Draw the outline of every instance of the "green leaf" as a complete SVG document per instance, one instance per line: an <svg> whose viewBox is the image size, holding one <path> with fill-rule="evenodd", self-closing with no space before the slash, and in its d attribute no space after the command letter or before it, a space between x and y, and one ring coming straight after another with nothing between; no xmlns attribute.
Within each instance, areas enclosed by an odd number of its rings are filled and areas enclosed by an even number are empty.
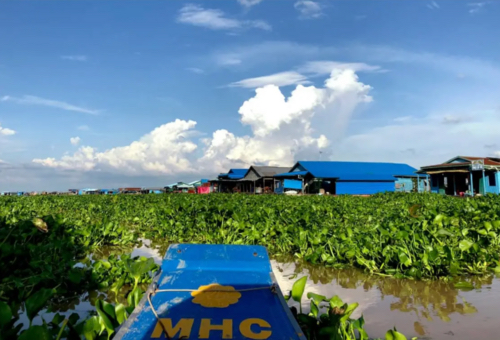
<svg viewBox="0 0 500 340"><path fill-rule="evenodd" d="M58 313L56 313L51 322L51 323L55 325L58 325L66 318Z"/></svg>
<svg viewBox="0 0 500 340"><path fill-rule="evenodd" d="M83 277L83 273L77 270L71 270L68 277L70 281L76 284L79 284L81 281Z"/></svg>
<svg viewBox="0 0 500 340"><path fill-rule="evenodd" d="M125 321L127 320L127 318L126 307L122 304L117 304L115 307L116 320L117 320L120 325Z"/></svg>
<svg viewBox="0 0 500 340"><path fill-rule="evenodd" d="M292 290L292 296L293 300L300 303L302 298L307 280L307 276L305 276L300 279L296 281L293 285Z"/></svg>
<svg viewBox="0 0 500 340"><path fill-rule="evenodd" d="M91 316L85 323L83 329L83 334L87 340L95 340L100 332L101 330L101 326L99 322L99 318L96 316Z"/></svg>
<svg viewBox="0 0 500 340"><path fill-rule="evenodd" d="M490 222L486 222L485 220L484 225L485 229L489 232L493 227L492 223Z"/></svg>
<svg viewBox="0 0 500 340"><path fill-rule="evenodd" d="M99 320L100 324L104 326L108 334L108 340L114 332L114 326L112 321L103 308L103 300L100 299L96 301L96 305L95 305L97 312L99 316Z"/></svg>
<svg viewBox="0 0 500 340"><path fill-rule="evenodd" d="M0 302L0 328L4 326L11 321L13 315L10 307L5 302L1 301Z"/></svg>
<svg viewBox="0 0 500 340"><path fill-rule="evenodd" d="M41 289L26 300L25 305L27 314L30 321L31 322L41 309L45 306L47 302L54 294L54 290L50 289Z"/></svg>
<svg viewBox="0 0 500 340"><path fill-rule="evenodd" d="M311 313L316 319L318 316L319 312L319 308L315 301L313 300L309 301L311 302Z"/></svg>
<svg viewBox="0 0 500 340"><path fill-rule="evenodd" d="M126 309L130 312L128 313L131 314L132 312L139 303L142 296L143 291L142 290L140 287L136 287L128 296L127 299L129 306L130 307Z"/></svg>
<svg viewBox="0 0 500 340"><path fill-rule="evenodd" d="M455 288L463 290L470 290L474 289L474 286L469 282L463 281L461 281L454 284L454 286Z"/></svg>
<svg viewBox="0 0 500 340"><path fill-rule="evenodd" d="M308 294L307 292L307 298L314 300L317 305L320 306L318 305L322 302L328 302L328 300L325 296L316 294L314 293L309 292Z"/></svg>
<svg viewBox="0 0 500 340"><path fill-rule="evenodd" d="M459 248L462 252L470 249L474 243L468 240L461 240L459 244Z"/></svg>
<svg viewBox="0 0 500 340"><path fill-rule="evenodd" d="M153 258L148 258L147 260L143 261L140 260L138 261L129 260L125 262L125 267L130 274L135 278L133 279L138 279L143 275L147 273L153 268L155 264Z"/></svg>
<svg viewBox="0 0 500 340"><path fill-rule="evenodd" d="M407 340L407 339L404 335L400 333L394 328L394 330L390 330L386 333L385 340Z"/></svg>
<svg viewBox="0 0 500 340"><path fill-rule="evenodd" d="M412 263L411 259L410 259L406 253L401 250L400 249L398 253L399 261L406 266L410 266Z"/></svg>
<svg viewBox="0 0 500 340"><path fill-rule="evenodd" d="M438 230L437 234L443 236L448 236L452 237L456 235L442 228Z"/></svg>
<svg viewBox="0 0 500 340"><path fill-rule="evenodd" d="M68 320L71 325L76 325L76 324L78 321L80 317L78 313L73 313L69 316Z"/></svg>
<svg viewBox="0 0 500 340"><path fill-rule="evenodd" d="M345 311L344 310L344 314L341 319L341 322L346 322L352 314L354 311L359 305L359 303L353 303L349 305L348 305Z"/></svg>
<svg viewBox="0 0 500 340"><path fill-rule="evenodd" d="M339 308L343 306L344 304L340 297L336 295L337 296L332 297L329 301L330 307L333 308L337 307Z"/></svg>
<svg viewBox="0 0 500 340"><path fill-rule="evenodd" d="M47 328L45 324L41 326L32 326L30 327L26 330L19 336L18 340L53 340L53 338L51 334Z"/></svg>

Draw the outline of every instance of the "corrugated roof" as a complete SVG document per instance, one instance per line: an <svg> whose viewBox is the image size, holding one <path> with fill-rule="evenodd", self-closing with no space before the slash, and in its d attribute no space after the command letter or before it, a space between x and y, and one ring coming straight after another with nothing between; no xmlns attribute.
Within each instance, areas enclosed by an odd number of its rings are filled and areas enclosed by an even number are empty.
<svg viewBox="0 0 500 340"><path fill-rule="evenodd" d="M393 175L385 174L354 174L348 173L346 174L339 174L338 177L337 181L396 181L396 179Z"/></svg>
<svg viewBox="0 0 500 340"><path fill-rule="evenodd" d="M440 164L425 166L421 167L421 169L440 168L445 167L443 168L456 167L469 167L471 163L471 161L476 160L483 160L485 165L496 166L500 166L500 159L491 157L481 157L461 156L457 156L448 161L444 163ZM449 163L457 159L461 159L468 160L465 162L453 163Z"/></svg>
<svg viewBox="0 0 500 340"><path fill-rule="evenodd" d="M311 161L301 161L297 163L299 165L310 173L315 177L320 178L337 178L340 180L393 180L389 177L398 176L416 176L416 169L406 164L398 163L361 162L341 162L333 161L329 162Z"/></svg>
<svg viewBox="0 0 500 340"><path fill-rule="evenodd" d="M300 176L304 176L309 173L306 171L298 171L294 172L290 172L278 174L273 177L285 177Z"/></svg>
<svg viewBox="0 0 500 340"><path fill-rule="evenodd" d="M291 167L283 167L263 166L253 166L250 168L253 168L257 174L261 177L272 177L276 175L276 174L283 173L291 169L289 168Z"/></svg>
<svg viewBox="0 0 500 340"><path fill-rule="evenodd" d="M244 176L248 170L249 169L230 169L230 170L228 174L240 175Z"/></svg>

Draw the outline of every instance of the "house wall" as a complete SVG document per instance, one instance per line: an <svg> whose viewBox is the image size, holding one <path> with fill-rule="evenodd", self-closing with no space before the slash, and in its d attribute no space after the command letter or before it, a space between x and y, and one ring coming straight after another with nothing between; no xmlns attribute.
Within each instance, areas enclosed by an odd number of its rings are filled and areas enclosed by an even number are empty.
<svg viewBox="0 0 500 340"><path fill-rule="evenodd" d="M413 182L411 178L397 178L396 182L395 183L395 191L398 192L409 192L413 191Z"/></svg>
<svg viewBox="0 0 500 340"><path fill-rule="evenodd" d="M384 192L395 192L395 181L357 181L336 181L336 194L339 195L343 194L362 195L367 195L379 193Z"/></svg>
<svg viewBox="0 0 500 340"><path fill-rule="evenodd" d="M499 172L486 172L485 175L485 192L488 193L498 194L500 186L499 185ZM490 173L492 173L495 178L495 185L490 185L489 174ZM480 183L482 183L482 178L481 176Z"/></svg>

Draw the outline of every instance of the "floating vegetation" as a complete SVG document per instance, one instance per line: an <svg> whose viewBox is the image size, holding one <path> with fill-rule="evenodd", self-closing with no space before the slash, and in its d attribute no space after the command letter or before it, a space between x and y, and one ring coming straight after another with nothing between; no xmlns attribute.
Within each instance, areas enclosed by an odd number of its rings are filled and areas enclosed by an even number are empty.
<svg viewBox="0 0 500 340"><path fill-rule="evenodd" d="M98 310L85 329L90 330L93 322L99 322L101 335L112 336L111 330L122 321L157 267L150 259L125 256L93 256L108 247L128 248L139 243L141 238L161 240L164 245L175 242L226 244L264 244L272 255L288 255L309 263L334 268L356 267L380 277L427 279L439 279L450 284L450 289L469 290L475 286L450 278L461 275L482 275L500 271L499 261L500 251L500 197L493 195L467 199L428 194L391 193L364 197L341 196L337 197L317 196L293 197L282 196L224 195L65 196L0 197L0 262L3 266L0 281L0 327L2 339L33 338L45 339L66 338L82 334L86 320L79 321L77 314L67 317L59 316L40 325L20 325L17 320L22 309L30 321L42 310L49 310L63 300L98 290L107 294L107 301L94 297L92 301ZM345 315L346 307L339 304L331 307L334 315ZM473 313L473 307L463 302L463 313ZM346 327L358 327L360 321L346 322ZM112 317L110 302L114 309L115 321L101 321Z"/></svg>

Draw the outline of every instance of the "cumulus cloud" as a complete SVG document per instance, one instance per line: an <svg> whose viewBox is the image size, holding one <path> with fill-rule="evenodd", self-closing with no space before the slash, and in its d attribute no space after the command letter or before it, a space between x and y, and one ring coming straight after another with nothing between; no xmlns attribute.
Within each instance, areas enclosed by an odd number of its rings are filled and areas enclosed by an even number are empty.
<svg viewBox="0 0 500 340"><path fill-rule="evenodd" d="M5 102L12 102L20 104L33 105L37 105L56 108L64 110L96 115L101 111L98 110L90 109L79 106L73 105L62 101L47 99L35 96L29 95L25 95L21 97L3 96L0 101Z"/></svg>
<svg viewBox="0 0 500 340"><path fill-rule="evenodd" d="M287 99L276 85L267 85L257 89L254 97L244 102L239 111L242 123L250 126L253 135L239 137L226 130L219 130L214 132L211 140L205 140L207 147L205 155L202 159L203 163L214 164L221 171L231 164L249 165L254 164L262 164L288 166L298 159L314 158L323 150L329 146L330 141L325 134L318 134L312 126L313 119L322 119L329 122L331 129L330 133L340 133L334 126L345 129L345 124L350 118L357 107L362 103L371 102L372 98L369 94L371 87L360 82L354 71L346 69L335 69L322 87L298 85Z"/></svg>
<svg viewBox="0 0 500 340"><path fill-rule="evenodd" d="M305 19L313 19L321 17L323 15L322 11L322 7L320 3L318 2L313 1L309 0L299 0L301 1L297 1L294 5L295 9L300 13L300 18Z"/></svg>
<svg viewBox="0 0 500 340"><path fill-rule="evenodd" d="M47 167L88 171L93 170L111 171L129 174L177 174L195 173L213 174L222 171L229 166L259 164L289 166L298 158L307 159L321 151L327 151L330 141L325 134L318 133L313 126L313 118L323 118L330 123L331 132L337 133L334 126L342 126L342 122L349 119L360 104L373 100L369 94L371 87L360 82L355 72L348 69L334 69L322 87L298 85L287 99L277 85L268 85L256 89L254 96L243 103L239 110L241 123L250 127L253 134L244 136L238 136L227 130L216 130L211 137L202 139L204 155L201 157L195 152L198 148L194 132L196 122L192 121L178 120L162 125L128 146L118 147L100 152L91 146L82 146L73 155L65 155L60 159L50 158L33 160L33 162Z"/></svg>
<svg viewBox="0 0 500 340"><path fill-rule="evenodd" d="M177 119L173 122L168 123L158 127L138 140L126 146L114 148L100 152L91 146L82 146L72 155L65 155L59 161L54 158L34 159L33 162L48 167L86 171L93 170L105 170L130 174L139 174L144 172L169 174L193 172L190 162L185 156L192 153L198 146L188 139L196 124L194 121L186 121Z"/></svg>
<svg viewBox="0 0 500 340"><path fill-rule="evenodd" d="M0 123L0 135L7 136L13 135L17 132L11 129L2 127Z"/></svg>
<svg viewBox="0 0 500 340"><path fill-rule="evenodd" d="M79 144L80 144L81 140L80 137L76 136L78 137L74 137L70 138L70 143L75 146Z"/></svg>
<svg viewBox="0 0 500 340"><path fill-rule="evenodd" d="M188 24L196 26L208 28L214 30L234 30L248 28L256 28L264 30L271 30L272 28L269 24L261 20L240 20L227 17L223 11L218 9L206 9L199 5L191 4L187 4L181 8L178 15L177 20L180 23Z"/></svg>

